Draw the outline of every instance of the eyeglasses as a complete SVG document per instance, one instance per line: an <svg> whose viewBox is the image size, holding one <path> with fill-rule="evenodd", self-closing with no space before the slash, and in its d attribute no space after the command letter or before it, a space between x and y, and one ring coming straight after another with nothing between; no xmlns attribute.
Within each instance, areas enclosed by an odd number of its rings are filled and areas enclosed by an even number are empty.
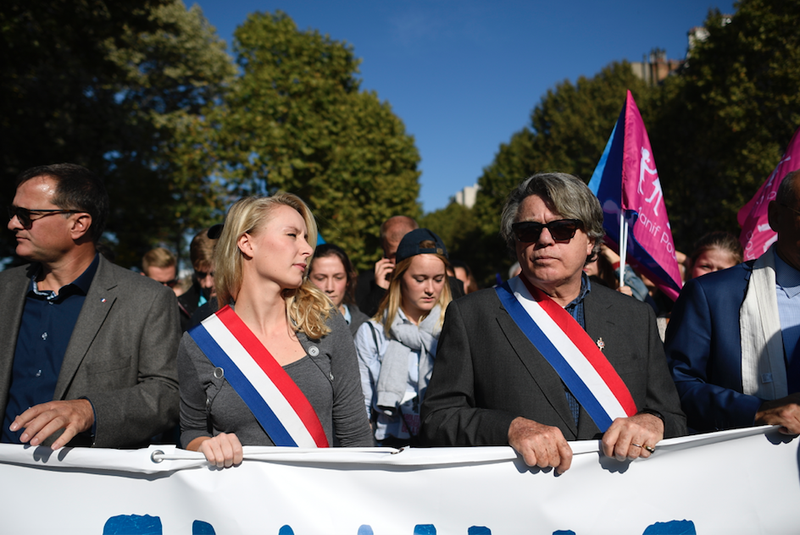
<svg viewBox="0 0 800 535"><path fill-rule="evenodd" d="M568 241L573 238L577 230L583 228L583 221L576 219L562 219L551 221L545 224L537 222L527 221L519 222L512 224L512 230L518 241L525 243L533 243L538 241L543 229L546 227L555 241Z"/></svg>
<svg viewBox="0 0 800 535"><path fill-rule="evenodd" d="M81 213L81 211L56 209L35 209L31 210L15 206L8 206L9 221L15 217L17 218L24 229L30 229L34 221L50 215L61 214L66 214ZM34 220L31 216L34 214L42 214Z"/></svg>
<svg viewBox="0 0 800 535"><path fill-rule="evenodd" d="M780 205L796 214L796 215L800 215L800 211L794 209L784 204L779 203Z"/></svg>

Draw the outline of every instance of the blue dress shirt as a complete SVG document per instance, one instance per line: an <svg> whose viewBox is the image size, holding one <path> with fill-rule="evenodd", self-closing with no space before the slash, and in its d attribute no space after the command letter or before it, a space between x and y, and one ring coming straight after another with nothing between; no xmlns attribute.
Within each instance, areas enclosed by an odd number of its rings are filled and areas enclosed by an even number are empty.
<svg viewBox="0 0 800 535"><path fill-rule="evenodd" d="M15 350L9 396L0 437L1 443L21 443L20 436L23 431L11 432L8 428L17 416L34 405L52 401L61 367L71 336L99 263L99 258L97 254L87 269L73 282L60 288L58 292L39 290L36 281L39 269L33 274L24 307Z"/></svg>

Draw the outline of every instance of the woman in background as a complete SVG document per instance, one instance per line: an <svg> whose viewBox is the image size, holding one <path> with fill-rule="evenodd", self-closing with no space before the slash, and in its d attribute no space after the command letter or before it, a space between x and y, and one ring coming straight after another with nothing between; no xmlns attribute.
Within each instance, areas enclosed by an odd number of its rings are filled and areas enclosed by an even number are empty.
<svg viewBox="0 0 800 535"><path fill-rule="evenodd" d="M714 231L705 235L695 244L695 248L691 258L691 278L695 278L705 274L735 266L743 261L743 249L738 239L729 232L721 231Z"/></svg>
<svg viewBox="0 0 800 535"><path fill-rule="evenodd" d="M372 420L376 440L379 445L397 447L415 443L419 430L419 408L429 381L445 311L452 298L446 272L448 265L447 252L440 238L428 229L417 229L405 234L397 250L396 262L389 288L381 303L377 314L360 328L356 336L356 342L366 409Z"/></svg>
<svg viewBox="0 0 800 535"><path fill-rule="evenodd" d="M357 280L357 274L344 250L333 244L325 243L316 248L309 270L308 278L315 286L325 293L342 315L350 328L351 333L354 337L359 327L369 319L367 315L360 311L355 303L355 288Z"/></svg>

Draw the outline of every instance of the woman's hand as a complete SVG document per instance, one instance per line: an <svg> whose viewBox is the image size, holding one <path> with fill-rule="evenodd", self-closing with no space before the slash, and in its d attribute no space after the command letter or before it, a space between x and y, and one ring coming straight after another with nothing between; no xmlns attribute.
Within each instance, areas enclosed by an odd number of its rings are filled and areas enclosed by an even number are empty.
<svg viewBox="0 0 800 535"><path fill-rule="evenodd" d="M203 452L208 462L220 468L226 468L240 464L243 459L243 448L237 436L234 434L221 433L214 437L200 437L191 441L187 446L188 450Z"/></svg>

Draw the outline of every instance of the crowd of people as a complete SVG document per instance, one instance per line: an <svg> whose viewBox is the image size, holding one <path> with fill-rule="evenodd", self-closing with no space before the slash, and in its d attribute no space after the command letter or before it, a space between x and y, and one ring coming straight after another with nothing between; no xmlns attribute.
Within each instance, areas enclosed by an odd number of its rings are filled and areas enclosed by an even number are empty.
<svg viewBox="0 0 800 535"><path fill-rule="evenodd" d="M380 228L384 257L359 276L345 251L334 244L317 245L317 228L312 212L300 197L287 193L241 199L230 208L223 224L201 231L189 246L193 275L188 285L179 281L175 256L163 247L147 252L142 261L142 276L109 263L97 250L110 206L102 181L91 171L70 163L33 168L19 175L8 224L17 241L16 253L31 263L0 273L0 290L8 306L1 326L0 403L3 413L1 442L51 446L140 447L154 441L175 441L221 468L238 465L246 445L371 447L511 445L529 466L565 472L573 459L569 440L601 439L603 454L621 461L651 456L662 438L762 424L778 425L785 434L800 434L800 316L800 172L787 175L769 209L769 224L777 234L776 243L758 260L743 263L738 239L720 231L701 237L691 255L678 255L688 281L674 306L646 278L627 267L620 284L620 258L603 244L603 215L599 202L580 179L564 173L541 173L523 180L509 195L497 222L514 263L505 282L480 291L468 265L450 258L441 238L403 214L390 218Z"/></svg>

